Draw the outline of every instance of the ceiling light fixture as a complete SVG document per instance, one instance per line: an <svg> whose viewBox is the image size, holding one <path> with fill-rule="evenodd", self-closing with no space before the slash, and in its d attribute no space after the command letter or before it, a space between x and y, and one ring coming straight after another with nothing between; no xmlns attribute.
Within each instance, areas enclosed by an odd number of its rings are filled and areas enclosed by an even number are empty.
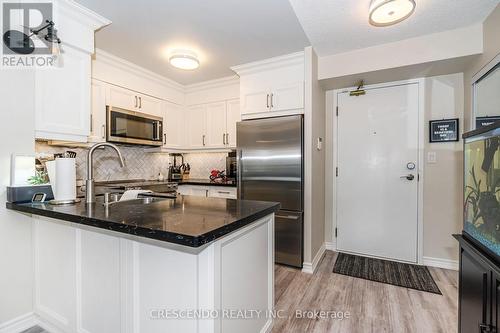
<svg viewBox="0 0 500 333"><path fill-rule="evenodd" d="M372 0L369 11L369 21L371 25L378 27L383 27L393 25L402 21L410 17L415 10L416 5L415 0Z"/></svg>
<svg viewBox="0 0 500 333"><path fill-rule="evenodd" d="M169 59L170 64L175 67L180 69L187 70L192 70L197 69L200 65L197 55L193 52L188 50L177 50L172 53Z"/></svg>

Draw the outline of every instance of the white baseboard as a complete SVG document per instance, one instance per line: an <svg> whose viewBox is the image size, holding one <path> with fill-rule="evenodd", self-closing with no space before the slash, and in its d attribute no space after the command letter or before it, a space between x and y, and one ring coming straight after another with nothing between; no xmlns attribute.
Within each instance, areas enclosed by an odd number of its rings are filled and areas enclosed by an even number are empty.
<svg viewBox="0 0 500 333"><path fill-rule="evenodd" d="M304 262L303 265L302 272L310 274L314 274L316 270L319 263L323 257L325 253L326 247L325 249L325 244L323 244L315 256L312 262L313 263L308 262Z"/></svg>
<svg viewBox="0 0 500 333"><path fill-rule="evenodd" d="M335 242L325 242L325 246L326 250L334 251L336 250L336 246Z"/></svg>
<svg viewBox="0 0 500 333"><path fill-rule="evenodd" d="M423 260L423 265L440 268L444 269L457 270L457 272L459 267L459 263L457 260L445 259L441 258L425 257L424 255Z"/></svg>
<svg viewBox="0 0 500 333"><path fill-rule="evenodd" d="M0 333L18 333L23 331L36 325L37 323L36 316L34 313L30 312L0 324Z"/></svg>

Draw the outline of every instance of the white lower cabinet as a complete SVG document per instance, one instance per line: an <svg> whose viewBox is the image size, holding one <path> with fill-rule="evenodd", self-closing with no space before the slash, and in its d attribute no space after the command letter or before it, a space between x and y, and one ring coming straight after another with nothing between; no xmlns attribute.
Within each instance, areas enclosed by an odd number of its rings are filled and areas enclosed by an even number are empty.
<svg viewBox="0 0 500 333"><path fill-rule="evenodd" d="M87 227L79 228L71 224L48 218L34 217L33 238L35 297L34 311L43 327L51 332L70 333L157 333L172 332L195 333L247 332L263 332L271 326L273 320L263 317L251 319L228 319L221 317L208 318L166 319L166 311L180 311L199 310L214 311L222 309L252 309L266 311L273 309L274 279L274 215L269 215L252 224L217 240L200 251L160 242L158 246L123 238L121 234Z"/></svg>
<svg viewBox="0 0 500 333"><path fill-rule="evenodd" d="M189 195L206 197L210 197L232 199L237 199L237 190L235 187L217 186L209 186L187 185L178 185L178 193L182 195Z"/></svg>
<svg viewBox="0 0 500 333"><path fill-rule="evenodd" d="M231 199L237 199L237 189L233 187L216 186L212 186L209 188L208 195L210 197L222 198Z"/></svg>

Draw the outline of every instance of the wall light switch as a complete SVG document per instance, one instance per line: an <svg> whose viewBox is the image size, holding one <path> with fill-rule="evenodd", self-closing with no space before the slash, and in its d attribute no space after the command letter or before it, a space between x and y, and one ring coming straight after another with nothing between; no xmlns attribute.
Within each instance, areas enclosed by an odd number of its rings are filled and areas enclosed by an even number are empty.
<svg viewBox="0 0 500 333"><path fill-rule="evenodd" d="M427 155L427 163L432 164L438 163L437 162L437 156L436 152L428 152Z"/></svg>
<svg viewBox="0 0 500 333"><path fill-rule="evenodd" d="M317 150L320 151L322 150L322 144L323 140L320 136L317 140Z"/></svg>

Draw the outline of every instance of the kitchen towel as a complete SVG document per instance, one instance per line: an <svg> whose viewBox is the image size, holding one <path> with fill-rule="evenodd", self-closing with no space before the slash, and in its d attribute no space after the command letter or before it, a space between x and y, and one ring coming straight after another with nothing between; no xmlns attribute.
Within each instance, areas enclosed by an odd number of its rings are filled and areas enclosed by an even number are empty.
<svg viewBox="0 0 500 333"><path fill-rule="evenodd" d="M75 158L56 158L55 160L46 162L46 166L50 182L54 196L54 200L59 201L76 200L76 167Z"/></svg>
<svg viewBox="0 0 500 333"><path fill-rule="evenodd" d="M149 190L128 190L124 192L119 201L123 201L137 199L139 194L144 193L151 193L151 191Z"/></svg>

